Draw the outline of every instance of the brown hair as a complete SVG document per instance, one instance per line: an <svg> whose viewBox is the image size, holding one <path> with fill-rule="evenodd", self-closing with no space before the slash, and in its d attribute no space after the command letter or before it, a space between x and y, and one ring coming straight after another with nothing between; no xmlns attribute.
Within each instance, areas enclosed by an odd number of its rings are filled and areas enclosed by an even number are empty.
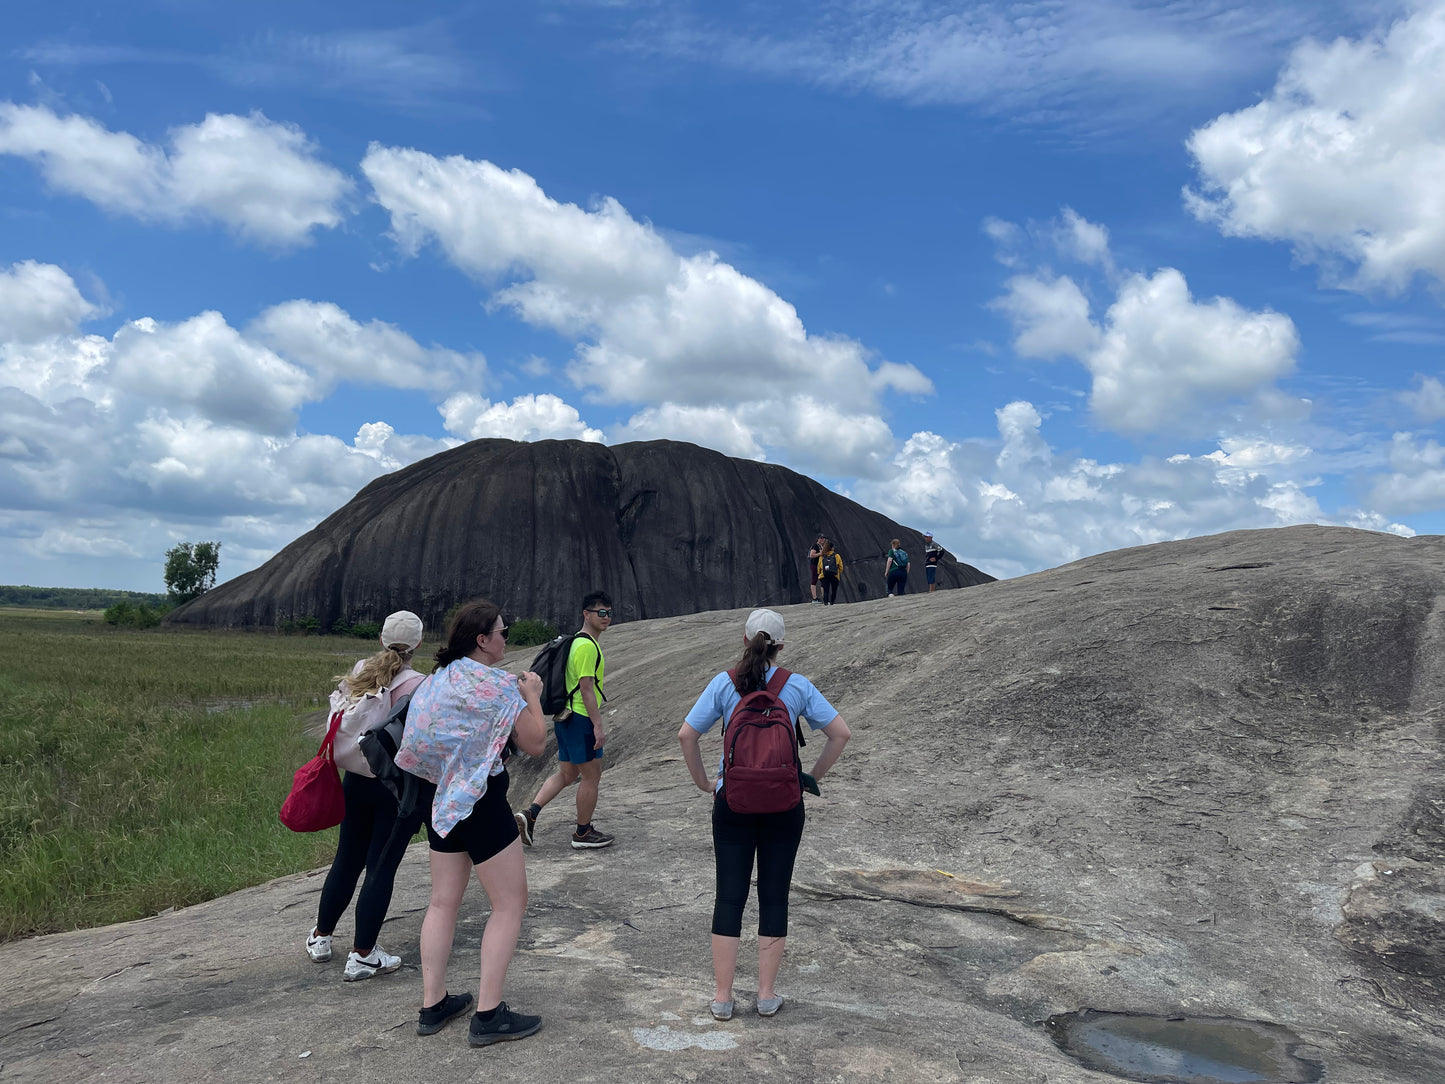
<svg viewBox="0 0 1445 1084"><path fill-rule="evenodd" d="M773 642L768 633L760 630L747 644L741 657L734 669L736 676L734 682L736 690L742 695L766 688L766 668L773 663L783 644Z"/></svg>
<svg viewBox="0 0 1445 1084"><path fill-rule="evenodd" d="M455 614L449 627L447 643L435 653L435 669L439 670L476 649L478 637L489 633L501 615L500 608L488 599L476 599L462 605Z"/></svg>

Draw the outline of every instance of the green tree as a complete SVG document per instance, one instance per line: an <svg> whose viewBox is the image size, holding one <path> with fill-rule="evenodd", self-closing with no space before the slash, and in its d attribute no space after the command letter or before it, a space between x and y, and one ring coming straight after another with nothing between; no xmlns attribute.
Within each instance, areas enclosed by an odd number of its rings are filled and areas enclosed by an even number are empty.
<svg viewBox="0 0 1445 1084"><path fill-rule="evenodd" d="M214 586L219 562L220 542L205 541L196 543L182 542L167 551L164 576L167 591L177 604L184 603L199 596Z"/></svg>

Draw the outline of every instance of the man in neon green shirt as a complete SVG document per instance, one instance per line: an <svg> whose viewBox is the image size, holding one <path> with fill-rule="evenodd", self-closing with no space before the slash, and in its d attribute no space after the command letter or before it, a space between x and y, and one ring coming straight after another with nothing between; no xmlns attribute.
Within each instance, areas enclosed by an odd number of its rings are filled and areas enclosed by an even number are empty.
<svg viewBox="0 0 1445 1084"><path fill-rule="evenodd" d="M577 849L595 849L612 845L614 836L598 831L591 823L597 802L605 736L599 702L603 690L605 663L598 641L612 621L612 603L606 592L594 591L583 599L583 627L571 643L566 672L567 689L573 690L567 707L553 719L558 747L559 769L545 780L528 809L515 814L522 841L531 846L536 822L542 808L574 782L579 782L576 799L577 825L570 844Z"/></svg>

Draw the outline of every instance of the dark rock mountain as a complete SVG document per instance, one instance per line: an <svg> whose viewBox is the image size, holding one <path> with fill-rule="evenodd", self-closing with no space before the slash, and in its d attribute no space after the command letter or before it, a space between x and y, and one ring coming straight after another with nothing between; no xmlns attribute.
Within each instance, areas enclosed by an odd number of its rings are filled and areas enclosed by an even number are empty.
<svg viewBox="0 0 1445 1084"><path fill-rule="evenodd" d="M910 590L922 590L922 536L782 466L732 458L688 443L657 441L608 446L578 441L518 442L489 438L472 442L373 481L346 505L259 568L225 583L171 614L171 622L216 627L271 627L285 620L378 621L394 609L414 609L433 630L455 603L478 595L493 598L511 615L549 620L566 629L575 623L581 597L595 587L611 593L621 620L663 617L708 610L802 602L808 599L806 553L819 530L835 540L846 561L840 603L882 595L884 555L893 536L916 558ZM987 583L994 578L946 554L937 576L940 589Z"/></svg>

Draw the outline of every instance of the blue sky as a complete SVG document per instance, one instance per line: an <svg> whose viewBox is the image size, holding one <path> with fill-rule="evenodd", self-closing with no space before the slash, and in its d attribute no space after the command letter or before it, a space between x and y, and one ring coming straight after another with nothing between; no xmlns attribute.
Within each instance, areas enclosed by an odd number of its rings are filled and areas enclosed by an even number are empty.
<svg viewBox="0 0 1445 1084"><path fill-rule="evenodd" d="M205 6L157 0L114 9L54 2L9 15L0 50L0 581L159 589L162 551L179 539L220 539L223 578L256 566L381 474L474 437L685 440L790 466L939 538L957 555L1000 577L1122 546L1246 527L1325 521L1405 534L1445 531L1445 2L1245 5L1220 2L708 4L565 0L410 9L384 4Z"/></svg>

